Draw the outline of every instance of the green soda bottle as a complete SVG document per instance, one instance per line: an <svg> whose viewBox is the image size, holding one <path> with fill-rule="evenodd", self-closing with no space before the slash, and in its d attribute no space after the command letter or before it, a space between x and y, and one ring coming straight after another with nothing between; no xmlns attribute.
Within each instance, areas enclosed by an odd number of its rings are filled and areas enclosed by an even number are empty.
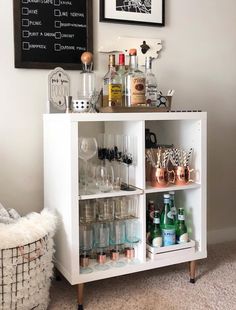
<svg viewBox="0 0 236 310"><path fill-rule="evenodd" d="M150 235L150 244L154 247L161 247L162 245L162 234L160 226L160 215L159 210L155 210L154 213L153 223L152 223Z"/></svg>
<svg viewBox="0 0 236 310"><path fill-rule="evenodd" d="M171 191L169 192L170 196L170 202L171 210L173 217L174 223L177 224L178 215L177 214L177 209L175 205L175 192L173 191Z"/></svg>
<svg viewBox="0 0 236 310"><path fill-rule="evenodd" d="M168 194L164 194L164 207L161 216L161 225L163 242L163 246L165 246L174 245L176 240L175 230L175 225L172 213L170 207L170 195Z"/></svg>
<svg viewBox="0 0 236 310"><path fill-rule="evenodd" d="M187 228L185 222L184 208L179 208L178 213L178 220L176 228L176 239L177 243L186 243L190 240L188 240L188 235Z"/></svg>

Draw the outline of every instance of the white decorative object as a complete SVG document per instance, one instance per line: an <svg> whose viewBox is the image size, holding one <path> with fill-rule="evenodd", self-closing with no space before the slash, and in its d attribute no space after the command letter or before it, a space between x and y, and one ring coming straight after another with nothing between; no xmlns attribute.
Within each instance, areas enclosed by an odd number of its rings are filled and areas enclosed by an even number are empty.
<svg viewBox="0 0 236 310"><path fill-rule="evenodd" d="M69 96L70 94L70 79L69 75L65 72L63 68L57 67L49 73L48 78L48 104L49 104L47 113L58 113L65 112L66 108L65 101L65 96Z"/></svg>
<svg viewBox="0 0 236 310"><path fill-rule="evenodd" d="M10 224L0 224L0 234L1 238L0 249L0 310L31 310L29 309L45 310L48 308L49 298L49 291L53 269L52 256L54 252L54 246L52 237L55 231L56 223L56 218L54 214L44 209L41 214L33 213L25 217L20 218L16 223Z"/></svg>
<svg viewBox="0 0 236 310"><path fill-rule="evenodd" d="M159 39L142 38L128 37L118 37L117 39L113 40L106 40L104 41L102 46L100 46L99 51L99 52L103 53L107 53L122 52L127 56L129 52L129 49L133 48L137 48L137 53L139 64L140 65L144 66L145 64L145 57L149 56L155 59L158 58L158 55L162 48L162 41Z"/></svg>

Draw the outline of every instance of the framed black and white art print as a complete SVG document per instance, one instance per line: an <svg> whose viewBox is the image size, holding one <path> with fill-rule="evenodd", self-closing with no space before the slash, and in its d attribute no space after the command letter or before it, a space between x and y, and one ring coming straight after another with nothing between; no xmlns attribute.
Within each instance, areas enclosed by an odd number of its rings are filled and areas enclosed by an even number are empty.
<svg viewBox="0 0 236 310"><path fill-rule="evenodd" d="M164 9L165 0L100 0L100 21L103 22L121 23L134 24L146 25L153 26L164 26L165 22Z"/></svg>

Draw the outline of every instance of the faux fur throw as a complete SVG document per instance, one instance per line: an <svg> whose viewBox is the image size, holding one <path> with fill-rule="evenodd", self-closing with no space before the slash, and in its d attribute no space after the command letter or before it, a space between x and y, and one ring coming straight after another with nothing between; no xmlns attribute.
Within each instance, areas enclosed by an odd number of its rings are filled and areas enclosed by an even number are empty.
<svg viewBox="0 0 236 310"><path fill-rule="evenodd" d="M31 213L24 217L19 218L16 222L7 224L0 223L0 249L5 249L12 248L25 245L26 244L31 243L40 239L49 233L53 235L55 231L57 219L55 214L48 210L44 209L41 213Z"/></svg>

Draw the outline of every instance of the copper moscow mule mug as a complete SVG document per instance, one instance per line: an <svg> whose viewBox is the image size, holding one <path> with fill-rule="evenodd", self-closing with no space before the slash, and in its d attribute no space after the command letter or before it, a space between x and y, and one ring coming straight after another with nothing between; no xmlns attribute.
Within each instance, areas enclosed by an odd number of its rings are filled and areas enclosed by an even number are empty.
<svg viewBox="0 0 236 310"><path fill-rule="evenodd" d="M170 183L174 184L175 182L175 174L174 170L170 170L170 171L166 168L162 167L158 168L154 167L152 167L151 172L151 186L154 187L167 187L169 184ZM171 176L172 174L172 178Z"/></svg>
<svg viewBox="0 0 236 310"><path fill-rule="evenodd" d="M195 182L194 181L191 177L191 173L194 172L194 169L190 169L189 166L177 166L175 170L175 184L178 185L185 185L191 182Z"/></svg>

